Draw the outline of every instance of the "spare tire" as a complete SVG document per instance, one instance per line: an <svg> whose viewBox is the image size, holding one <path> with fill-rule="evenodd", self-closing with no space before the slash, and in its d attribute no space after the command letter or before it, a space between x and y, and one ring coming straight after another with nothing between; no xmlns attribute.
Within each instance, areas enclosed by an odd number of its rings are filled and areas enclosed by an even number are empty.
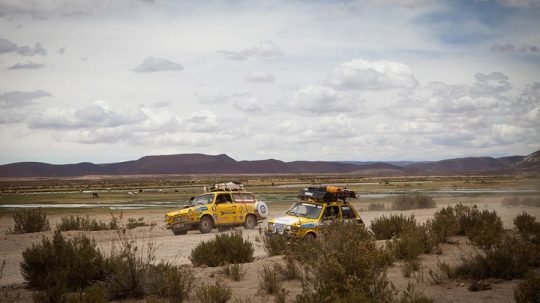
<svg viewBox="0 0 540 303"><path fill-rule="evenodd" d="M255 203L255 207L258 213L262 218L266 218L268 215L269 211L268 207L266 203L262 201L258 201Z"/></svg>

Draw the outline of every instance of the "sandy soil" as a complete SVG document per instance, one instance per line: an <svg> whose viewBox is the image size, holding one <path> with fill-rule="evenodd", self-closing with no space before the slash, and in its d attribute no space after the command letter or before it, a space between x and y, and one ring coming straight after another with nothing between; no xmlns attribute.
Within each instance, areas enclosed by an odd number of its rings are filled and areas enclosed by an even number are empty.
<svg viewBox="0 0 540 303"><path fill-rule="evenodd" d="M429 269L436 269L438 260L453 264L459 263L460 257L471 248L465 238L455 238L456 244L442 246L442 254L421 255L422 270L412 278L404 278L399 261L388 270L388 276L399 291L405 289L409 280L417 283L416 289L422 291L437 302L513 302L513 289L519 281L492 281L492 290L473 292L466 290L469 284L465 281L447 281L439 285L433 285L427 277ZM199 242L213 238L218 231L215 230L208 234L201 234L197 231L192 231L184 236L174 236L170 231L165 229L163 221L164 210L153 209L124 212L124 219L144 217L144 222L157 224L154 228L140 227L130 231L143 243L151 236L159 246L156 255L157 259L179 264L190 264L188 257L191 251ZM254 240L259 234L259 230L245 230L239 227L243 232L244 237L253 242L255 247L255 262L242 265L246 275L243 280L235 282L225 277L221 272L222 268L195 268L197 279L196 284L221 277L233 289L233 298L251 298L252 302L262 302L275 300L258 293L259 273L265 263L283 262L280 256L268 258L261 244ZM13 226L13 218L4 214L0 219L0 261L5 259L6 265L0 286L8 286L22 292L22 301L30 300L31 292L24 289L24 281L19 270L19 264L22 259L22 252L33 244L39 242L43 236L50 237L52 232L16 235L7 233ZM496 210L501 217L506 228L511 228L513 218L524 211L540 219L540 208L516 207L512 208L501 207L500 200L487 197L473 199L480 209ZM109 252L117 237L115 231L85 232L88 236L93 237L102 251ZM424 222L433 215L436 208L392 213L414 214L419 222ZM293 299L301 291L301 287L297 281L284 282L284 286L289 292L289 299ZM393 212L362 212L361 216L367 226L375 218ZM458 202L454 197L436 199L439 207ZM51 226L55 226L65 214L54 213L49 216ZM271 208L271 217L283 215L286 205ZM110 215L103 212L89 215L105 222L110 220ZM72 236L80 232L66 232L65 235ZM357 203L357 207L366 206ZM265 221L261 226L267 226Z"/></svg>

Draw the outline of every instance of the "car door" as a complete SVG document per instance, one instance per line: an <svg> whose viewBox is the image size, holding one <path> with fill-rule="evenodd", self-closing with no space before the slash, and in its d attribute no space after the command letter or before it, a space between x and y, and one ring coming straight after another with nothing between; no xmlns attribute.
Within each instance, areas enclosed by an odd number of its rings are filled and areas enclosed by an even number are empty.
<svg viewBox="0 0 540 303"><path fill-rule="evenodd" d="M219 225L226 224L230 224L235 223L235 216L237 216L237 205L233 201L231 195L228 193L220 193L216 195L216 199L215 203L216 207L217 222Z"/></svg>

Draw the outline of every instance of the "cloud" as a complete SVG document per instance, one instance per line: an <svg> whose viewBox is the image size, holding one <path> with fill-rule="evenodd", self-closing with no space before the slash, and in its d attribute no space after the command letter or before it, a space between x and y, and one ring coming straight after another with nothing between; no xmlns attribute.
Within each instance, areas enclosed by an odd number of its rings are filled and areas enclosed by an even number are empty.
<svg viewBox="0 0 540 303"><path fill-rule="evenodd" d="M518 7L531 8L540 7L540 1L538 0L497 0L497 2L510 7Z"/></svg>
<svg viewBox="0 0 540 303"><path fill-rule="evenodd" d="M21 107L28 106L33 104L33 100L45 97L49 97L53 96L48 92L43 90L37 90L33 91L27 91L29 92L21 91L11 91L4 93L0 93L0 108L16 108Z"/></svg>
<svg viewBox="0 0 540 303"><path fill-rule="evenodd" d="M256 71L251 73L246 77L246 81L250 82L261 83L274 83L276 78L272 75L268 73L259 71Z"/></svg>
<svg viewBox="0 0 540 303"><path fill-rule="evenodd" d="M229 101L230 97L221 93L217 94L203 94L201 95L196 93L197 101L202 104L206 104L210 105L215 104L221 104L225 103Z"/></svg>
<svg viewBox="0 0 540 303"><path fill-rule="evenodd" d="M149 72L172 71L179 71L185 68L180 64L169 60L164 58L149 57L144 59L142 63L133 69L134 72L148 73Z"/></svg>
<svg viewBox="0 0 540 303"><path fill-rule="evenodd" d="M330 87L315 85L310 85L298 90L293 97L282 109L292 108L300 111L314 113L322 113L337 112L345 110L351 106L351 100L349 99L343 94Z"/></svg>
<svg viewBox="0 0 540 303"><path fill-rule="evenodd" d="M383 61L369 61L361 59L356 59L342 64L330 74L324 83L329 86L339 90L355 90L359 91L366 90L381 90L405 88L415 88L418 84L409 66L398 62L382 60Z"/></svg>
<svg viewBox="0 0 540 303"><path fill-rule="evenodd" d="M9 0L0 0L0 17L8 17L8 18L29 16L36 19L46 19L53 16L72 17L97 14L114 8L123 9L133 9L136 5L152 4L153 1L141 0L123 0L119 1L115 0L56 0L52 1L30 0L13 1Z"/></svg>
<svg viewBox="0 0 540 303"><path fill-rule="evenodd" d="M507 53L522 52L520 53L527 52L539 52L540 50L538 46L529 44L523 44L517 48L514 44L510 43L505 43L507 44L494 44L490 49L491 51L499 53Z"/></svg>
<svg viewBox="0 0 540 303"><path fill-rule="evenodd" d="M172 104L169 102L156 102L151 105L154 108L161 108L170 106Z"/></svg>
<svg viewBox="0 0 540 303"><path fill-rule="evenodd" d="M222 54L227 58L233 60L246 60L251 58L264 59L276 59L280 58L284 56L284 51L277 45L271 41L262 41L257 45L253 47L245 49L235 51L227 50L223 50L217 51Z"/></svg>
<svg viewBox="0 0 540 303"><path fill-rule="evenodd" d="M3 54L14 53L25 56L43 55L43 56L47 54L47 51L42 47L40 43L35 43L34 47L26 46L18 46L17 44L10 41L6 39L0 38L0 55Z"/></svg>
<svg viewBox="0 0 540 303"><path fill-rule="evenodd" d="M57 52L60 54L64 54L66 49L63 47L61 48L59 48Z"/></svg>
<svg viewBox="0 0 540 303"><path fill-rule="evenodd" d="M250 97L246 98L243 98L234 102L234 107L238 110L249 113L253 113L260 112L264 109L263 108L259 99L254 97Z"/></svg>
<svg viewBox="0 0 540 303"><path fill-rule="evenodd" d="M92 105L77 109L67 108L49 108L41 113L35 113L29 120L28 127L34 129L43 129L60 130L96 128L109 128L140 123L144 122L149 117L140 109L129 111L121 111L112 109L106 102L100 101L95 101Z"/></svg>
<svg viewBox="0 0 540 303"><path fill-rule="evenodd" d="M17 63L7 68L9 70L22 70L26 69L27 70L35 70L43 68L46 65L32 62L27 62L25 63Z"/></svg>

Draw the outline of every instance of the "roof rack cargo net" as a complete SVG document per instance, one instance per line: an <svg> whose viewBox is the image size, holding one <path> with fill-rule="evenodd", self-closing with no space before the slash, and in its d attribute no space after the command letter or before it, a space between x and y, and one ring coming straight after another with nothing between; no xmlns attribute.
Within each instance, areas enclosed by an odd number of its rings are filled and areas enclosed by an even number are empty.
<svg viewBox="0 0 540 303"><path fill-rule="evenodd" d="M236 182L229 182L225 183L220 183L214 184L207 189L205 186L205 191L243 191L244 189L244 185L240 183Z"/></svg>
<svg viewBox="0 0 540 303"><path fill-rule="evenodd" d="M312 186L299 190L298 197L300 200L304 200L313 199L318 201L327 202L333 202L339 200L343 200L345 203L347 198L356 198L356 192L334 186Z"/></svg>

